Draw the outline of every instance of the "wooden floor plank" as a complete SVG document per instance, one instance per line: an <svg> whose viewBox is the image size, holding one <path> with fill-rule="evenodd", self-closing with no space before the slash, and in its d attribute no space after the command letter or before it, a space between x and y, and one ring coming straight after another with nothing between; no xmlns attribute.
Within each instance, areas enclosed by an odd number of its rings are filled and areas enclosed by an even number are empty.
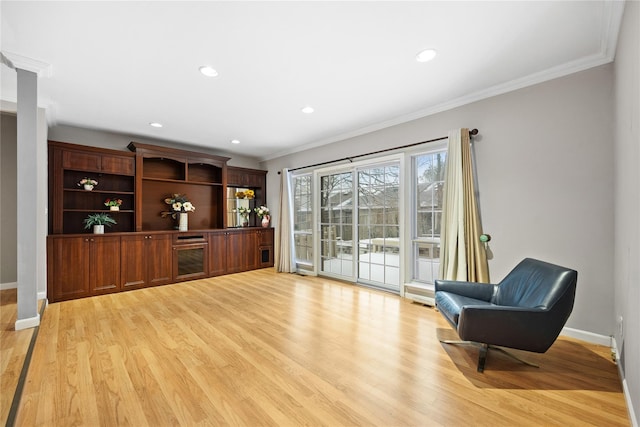
<svg viewBox="0 0 640 427"><path fill-rule="evenodd" d="M618 374L607 349L562 336L546 354L517 353L541 367L534 369L490 350L484 374L476 373L477 348L442 344L437 339L456 335L436 310L410 302L391 294L321 278L276 273L270 268L256 271L53 304L45 310L16 423L20 426L115 425L146 426L185 425L298 426L378 425L382 426L501 425L589 425L630 426Z"/></svg>

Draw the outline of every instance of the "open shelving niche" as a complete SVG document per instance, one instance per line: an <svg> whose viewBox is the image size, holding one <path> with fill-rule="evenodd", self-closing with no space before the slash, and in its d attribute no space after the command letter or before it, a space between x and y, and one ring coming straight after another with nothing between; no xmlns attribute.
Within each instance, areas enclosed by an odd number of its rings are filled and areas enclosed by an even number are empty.
<svg viewBox="0 0 640 427"><path fill-rule="evenodd" d="M172 230L176 228L178 222L170 216L162 217L161 212L169 211L170 207L163 201L168 197L177 194L185 195L195 207L195 211L188 213L189 230L225 229L226 193L225 171L228 158L216 156L205 156L195 152L193 157L185 157L183 150L162 149L132 142L128 148L136 152L138 164L142 173L139 176L139 196L138 231Z"/></svg>
<svg viewBox="0 0 640 427"><path fill-rule="evenodd" d="M135 210L134 177L129 176L99 173L90 174L82 171L64 170L63 202L63 234L84 233L84 220L89 214L102 212L110 214L118 223L109 228L114 232L129 232L134 230ZM76 184L85 177L91 177L98 181L98 185L91 191L85 190ZM123 201L119 211L112 211L104 205L105 199L118 198Z"/></svg>

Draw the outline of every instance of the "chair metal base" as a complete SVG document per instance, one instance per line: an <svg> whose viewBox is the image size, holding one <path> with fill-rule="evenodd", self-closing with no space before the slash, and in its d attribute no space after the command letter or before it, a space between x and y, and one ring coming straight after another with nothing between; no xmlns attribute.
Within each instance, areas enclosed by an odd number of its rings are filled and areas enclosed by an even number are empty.
<svg viewBox="0 0 640 427"><path fill-rule="evenodd" d="M539 368L539 366L531 362L525 360L508 351L503 348L491 345L469 341L455 340L441 340L439 341L446 344L459 345L470 345L479 346L479 356L477 368L477 372L483 373L488 350L491 349L499 351L508 356L522 363L532 367Z"/></svg>

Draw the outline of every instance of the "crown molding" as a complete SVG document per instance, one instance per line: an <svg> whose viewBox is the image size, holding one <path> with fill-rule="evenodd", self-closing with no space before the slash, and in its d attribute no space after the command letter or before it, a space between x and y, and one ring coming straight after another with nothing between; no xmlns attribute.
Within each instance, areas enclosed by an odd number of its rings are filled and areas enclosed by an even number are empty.
<svg viewBox="0 0 640 427"><path fill-rule="evenodd" d="M21 55L6 51L2 51L0 54L2 57L2 63L14 69L20 69L36 73L38 77L51 77L52 73L52 66L44 62Z"/></svg>
<svg viewBox="0 0 640 427"><path fill-rule="evenodd" d="M615 56L618 38L622 22L626 0L606 0L604 5L601 40L601 49L603 56L613 61Z"/></svg>
<svg viewBox="0 0 640 427"><path fill-rule="evenodd" d="M261 158L260 161L266 161L359 136L456 108L475 102L562 77L612 62L614 58L625 5L625 0L606 0L604 4L600 52L536 73L493 86L449 101L404 115L344 133L325 139L319 140Z"/></svg>

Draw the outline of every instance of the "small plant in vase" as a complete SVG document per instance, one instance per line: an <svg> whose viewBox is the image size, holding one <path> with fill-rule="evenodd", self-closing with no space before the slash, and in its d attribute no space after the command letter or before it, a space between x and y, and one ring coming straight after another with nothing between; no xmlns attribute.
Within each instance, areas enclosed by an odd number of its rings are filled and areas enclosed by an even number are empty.
<svg viewBox="0 0 640 427"><path fill-rule="evenodd" d="M242 218L242 226L247 228L249 220L249 216L251 212L251 209L247 207L242 206L237 208L237 212L239 213Z"/></svg>
<svg viewBox="0 0 640 427"><path fill-rule="evenodd" d="M77 185L82 187L86 190L89 191L93 190L94 187L98 185L98 183L95 179L85 177L79 181Z"/></svg>
<svg viewBox="0 0 640 427"><path fill-rule="evenodd" d="M105 225L109 227L118 223L106 213L93 213L95 214L90 214L84 219L85 229L91 229L93 226L93 234L104 234L104 227Z"/></svg>
<svg viewBox="0 0 640 427"><path fill-rule="evenodd" d="M123 203L122 199L112 198L107 198L104 203L104 205L108 207L112 211L119 211L120 207Z"/></svg>
<svg viewBox="0 0 640 427"><path fill-rule="evenodd" d="M261 224L265 228L269 226L270 218L270 213L269 208L263 205L255 208L254 211L261 220Z"/></svg>

